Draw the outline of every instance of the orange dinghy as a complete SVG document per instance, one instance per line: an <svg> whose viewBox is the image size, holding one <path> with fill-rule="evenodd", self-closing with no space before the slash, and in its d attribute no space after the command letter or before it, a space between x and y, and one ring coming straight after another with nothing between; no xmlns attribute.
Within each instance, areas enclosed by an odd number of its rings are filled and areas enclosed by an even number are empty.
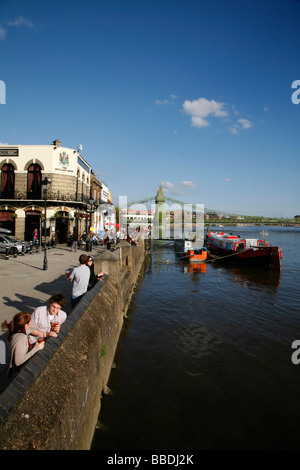
<svg viewBox="0 0 300 470"><path fill-rule="evenodd" d="M187 254L186 259L190 261L190 262L194 262L198 263L205 262L207 259L207 249L204 247L200 249L192 249L187 251Z"/></svg>

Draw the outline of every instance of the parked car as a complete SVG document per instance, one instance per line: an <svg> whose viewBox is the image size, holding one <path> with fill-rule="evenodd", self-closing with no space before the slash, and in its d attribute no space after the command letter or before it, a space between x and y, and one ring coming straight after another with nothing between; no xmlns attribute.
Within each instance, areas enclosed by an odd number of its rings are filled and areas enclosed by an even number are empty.
<svg viewBox="0 0 300 470"><path fill-rule="evenodd" d="M22 243L26 244L25 245L25 252L27 252L30 250L30 246L29 242L24 241L24 242L15 238L15 237L11 235L11 231L10 231L6 229L0 229L0 252L5 253L6 253L6 248L8 244L9 248L9 253L13 255L16 251L17 249L17 253L22 253Z"/></svg>

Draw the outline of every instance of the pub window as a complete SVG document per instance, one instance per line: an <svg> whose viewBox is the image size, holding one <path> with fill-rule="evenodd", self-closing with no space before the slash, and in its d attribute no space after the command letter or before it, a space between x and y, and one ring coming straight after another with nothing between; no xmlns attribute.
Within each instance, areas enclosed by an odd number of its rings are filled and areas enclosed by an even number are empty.
<svg viewBox="0 0 300 470"><path fill-rule="evenodd" d="M27 185L27 198L30 199L41 199L41 186L42 176L41 167L37 164L33 164L28 167Z"/></svg>
<svg viewBox="0 0 300 470"><path fill-rule="evenodd" d="M15 178L14 168L12 164L6 164L2 166L1 177L1 198L14 198L14 194Z"/></svg>

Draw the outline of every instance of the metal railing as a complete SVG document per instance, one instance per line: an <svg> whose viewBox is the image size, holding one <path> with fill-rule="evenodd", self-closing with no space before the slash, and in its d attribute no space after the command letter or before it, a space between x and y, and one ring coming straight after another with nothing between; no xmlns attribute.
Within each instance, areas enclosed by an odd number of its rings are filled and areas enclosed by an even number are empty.
<svg viewBox="0 0 300 470"><path fill-rule="evenodd" d="M60 191L54 192L48 190L47 201L54 201L73 202L89 204L90 197L85 195L80 194L62 193ZM28 197L28 192L14 191L14 198L2 197L0 199L2 201L12 201L16 200L20 201L22 200L27 201L25 200L32 201L43 201L42 195L40 198Z"/></svg>

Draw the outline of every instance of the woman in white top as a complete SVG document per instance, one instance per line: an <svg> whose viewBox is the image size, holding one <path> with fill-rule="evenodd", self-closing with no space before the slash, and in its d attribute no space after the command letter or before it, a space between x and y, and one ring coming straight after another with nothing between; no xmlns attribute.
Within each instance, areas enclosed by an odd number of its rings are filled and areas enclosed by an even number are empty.
<svg viewBox="0 0 300 470"><path fill-rule="evenodd" d="M24 312L18 312L10 323L5 322L2 326L7 327L9 331L7 335L8 341L10 346L11 354L8 376L11 377L19 370L20 366L36 353L44 348L45 342L37 342L32 349L30 349L27 335L34 330L36 331L36 327L30 328L31 318L31 314Z"/></svg>

